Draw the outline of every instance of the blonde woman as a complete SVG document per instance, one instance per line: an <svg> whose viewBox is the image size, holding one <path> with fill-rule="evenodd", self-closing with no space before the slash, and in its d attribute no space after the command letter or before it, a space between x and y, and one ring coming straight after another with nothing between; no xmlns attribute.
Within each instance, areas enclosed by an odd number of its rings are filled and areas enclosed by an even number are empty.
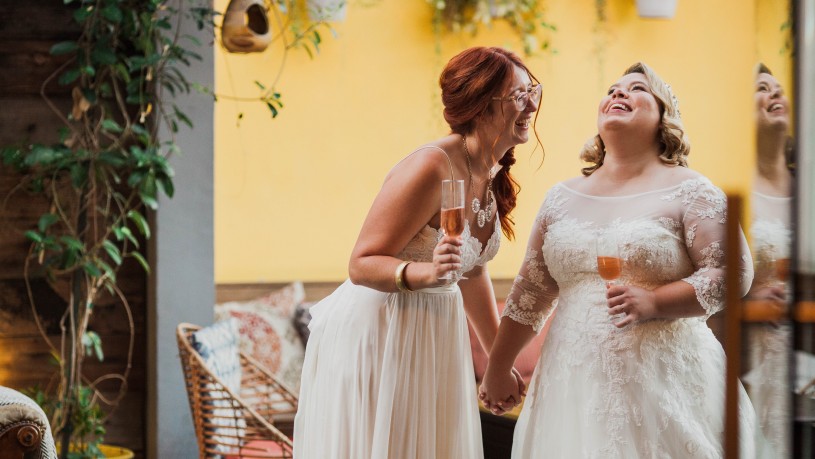
<svg viewBox="0 0 815 459"><path fill-rule="evenodd" d="M485 404L499 414L519 395L509 369L521 349L542 327L553 309L557 308L514 433L512 458L721 458L724 402L724 352L704 320L723 307L724 273L725 195L705 177L687 167L688 144L676 101L669 87L646 65L638 62L610 87L598 107L598 134L586 145L580 157L589 163L582 175L553 186L541 207L529 241L526 257L511 290L480 391ZM617 284L606 284L599 275L595 239L613 234L623 267ZM755 424L751 405L741 390L742 432L752 433ZM739 266L728 267L742 272L744 295L752 277L752 267L747 257ZM741 457L752 457L756 450L746 437ZM742 253L749 253L742 235Z"/></svg>

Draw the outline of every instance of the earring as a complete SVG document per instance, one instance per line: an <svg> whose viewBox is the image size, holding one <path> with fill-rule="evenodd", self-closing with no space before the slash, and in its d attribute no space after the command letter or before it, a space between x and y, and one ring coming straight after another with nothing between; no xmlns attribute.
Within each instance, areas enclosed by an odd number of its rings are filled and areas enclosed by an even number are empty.
<svg viewBox="0 0 815 459"><path fill-rule="evenodd" d="M270 29L266 9L262 0L231 0L224 15L221 31L222 44L229 52L240 53L261 52L267 48L271 41Z"/></svg>

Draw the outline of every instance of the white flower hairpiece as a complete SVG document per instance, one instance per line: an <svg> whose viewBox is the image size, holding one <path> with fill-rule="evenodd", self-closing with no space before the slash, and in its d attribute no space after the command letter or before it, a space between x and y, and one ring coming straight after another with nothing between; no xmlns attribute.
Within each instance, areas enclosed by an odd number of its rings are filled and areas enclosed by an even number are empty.
<svg viewBox="0 0 815 459"><path fill-rule="evenodd" d="M671 102L676 111L677 117L681 118L681 114L678 99L676 96L673 92L671 86L667 83L664 84L670 96L671 100Z"/></svg>

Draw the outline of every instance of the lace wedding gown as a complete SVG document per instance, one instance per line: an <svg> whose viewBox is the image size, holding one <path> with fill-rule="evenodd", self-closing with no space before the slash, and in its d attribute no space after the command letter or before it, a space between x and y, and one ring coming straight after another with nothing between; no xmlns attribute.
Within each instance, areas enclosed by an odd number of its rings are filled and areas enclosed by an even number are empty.
<svg viewBox="0 0 815 459"><path fill-rule="evenodd" d="M550 191L539 212L524 263L510 293L503 316L539 330L552 311L557 308L515 430L512 458L722 458L725 358L722 348L704 320L723 307L723 272L726 201L723 193L704 178L695 178L669 188L621 197L586 196L560 183ZM597 273L595 238L601 232L615 232L624 263L620 283L652 289L681 279L692 286L706 314L701 317L673 320L651 320L616 329L609 319L604 283ZM745 392L740 388L741 430L743 434L742 458L753 457L754 413ZM752 266L746 254L740 268L745 292L752 277ZM750 254L743 239L743 253Z"/></svg>
<svg viewBox="0 0 815 459"><path fill-rule="evenodd" d="M310 336L304 361L298 412L295 419L294 452L297 459L478 459L483 457L474 373L467 325L460 289L455 285L404 293L384 293L346 281L332 294L311 308ZM462 264L464 273L492 259L497 254L501 237L497 217L494 230L483 251L481 242L471 235L468 222L463 233ZM434 248L442 235L441 231L425 226L397 257L406 260L431 262Z"/></svg>
<svg viewBox="0 0 815 459"><path fill-rule="evenodd" d="M779 458L789 457L789 445L791 440L790 423L792 390L789 381L790 376L789 357L792 347L792 330L788 320L777 324L755 324L745 329L746 343L748 350L748 363L750 370L743 378L756 411L758 421L767 439L773 446ZM752 238L752 251L755 269L752 291L775 284L779 286L782 280L777 277L775 264L777 259L789 259L792 239L791 216L792 198L771 196L754 191L751 197L753 219L750 230ZM786 297L791 298L790 284L786 284Z"/></svg>

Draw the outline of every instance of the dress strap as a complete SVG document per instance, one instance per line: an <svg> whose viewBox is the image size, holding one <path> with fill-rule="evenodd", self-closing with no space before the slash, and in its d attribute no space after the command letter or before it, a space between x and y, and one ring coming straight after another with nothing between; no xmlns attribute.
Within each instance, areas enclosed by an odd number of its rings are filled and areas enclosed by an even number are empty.
<svg viewBox="0 0 815 459"><path fill-rule="evenodd" d="M452 180L454 179L454 175L452 162L449 156L445 150L437 146L431 145L426 145L421 147L420 147L413 151L409 156L418 151L425 148L431 148L436 149L444 153L450 167L451 179Z"/></svg>

